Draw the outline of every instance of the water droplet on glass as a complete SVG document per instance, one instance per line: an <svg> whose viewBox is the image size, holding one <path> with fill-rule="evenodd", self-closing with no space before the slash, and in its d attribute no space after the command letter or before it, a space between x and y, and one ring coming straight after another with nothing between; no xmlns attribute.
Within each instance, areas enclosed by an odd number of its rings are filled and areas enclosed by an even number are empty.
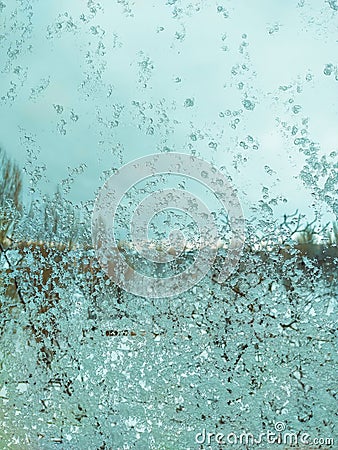
<svg viewBox="0 0 338 450"><path fill-rule="evenodd" d="M245 99L242 103L244 107L246 110L250 110L250 111L254 110L255 106L255 103L247 99Z"/></svg>
<svg viewBox="0 0 338 450"><path fill-rule="evenodd" d="M330 76L332 73L334 69L334 68L333 64L326 64L323 71L326 76Z"/></svg>
<svg viewBox="0 0 338 450"><path fill-rule="evenodd" d="M296 114L297 114L301 111L302 107L299 105L294 105L292 109L293 113Z"/></svg>
<svg viewBox="0 0 338 450"><path fill-rule="evenodd" d="M194 105L194 100L190 98L187 98L184 103L184 106L187 107L193 107Z"/></svg>

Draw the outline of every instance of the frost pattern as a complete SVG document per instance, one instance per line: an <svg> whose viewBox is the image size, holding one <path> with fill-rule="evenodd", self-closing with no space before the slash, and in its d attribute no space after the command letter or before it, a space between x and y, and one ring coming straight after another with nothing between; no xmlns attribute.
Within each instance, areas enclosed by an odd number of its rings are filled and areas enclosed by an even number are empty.
<svg viewBox="0 0 338 450"><path fill-rule="evenodd" d="M250 432L255 436L283 421L287 431L307 432L313 437L330 437L338 441L335 426L336 396L338 188L337 143L318 142L309 108L310 89L337 89L337 62L326 56L320 63L301 68L293 78L287 70L277 77L282 65L269 60L269 51L280 51L285 34L295 27L324 42L336 33L337 2L299 1L297 6L279 6L273 14L265 13L261 27L237 20L246 11L234 1L222 2L169 0L162 5L141 5L129 0L75 2L70 5L63 2L46 10L41 1L21 0L15 3L0 1L1 111L4 123L0 157L0 442L2 449L140 449L167 450L208 448L195 442L196 434L204 429L212 433ZM227 257L228 216L209 200L222 240L213 269L202 281L180 296L163 299L142 298L122 291L101 269L92 246L90 223L99 183L93 183L93 161L98 164L102 183L133 156L159 152L183 152L212 161L236 188L246 214L246 246L235 273L222 284L214 282ZM187 249L168 269L148 264L132 252L127 233L133 208L144 197L170 182L186 192L197 187L185 179L164 176L142 182L124 198L117 223L120 251L142 271L158 276L180 272L195 256L194 248ZM181 226L193 240L198 232L190 220L172 211L156 218L150 231L159 251L166 251L164 242L172 226ZM287 187L292 178L309 208L294 212L293 194ZM59 163L62 148L80 158ZM274 157L273 141L283 142L279 159ZM208 36L201 36L201 24L214 23ZM294 22L281 18L279 7L289 11ZM216 50L218 66L208 50ZM54 159L45 161L45 147ZM267 448L264 442L246 448ZM264 37L253 34L257 27ZM91 191L85 200L80 194Z"/></svg>

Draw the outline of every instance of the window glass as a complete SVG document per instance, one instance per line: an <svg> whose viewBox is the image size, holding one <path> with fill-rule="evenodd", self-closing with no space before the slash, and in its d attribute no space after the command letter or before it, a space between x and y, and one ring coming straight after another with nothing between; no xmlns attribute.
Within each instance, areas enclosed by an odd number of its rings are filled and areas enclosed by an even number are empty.
<svg viewBox="0 0 338 450"><path fill-rule="evenodd" d="M0 0L0 8L0 424L1 449L147 449L162 450L222 448L288 448L292 445L334 448L338 438L334 433L336 374L338 193L338 119L337 0L253 1L169 0L165 2L120 0L80 1Z"/></svg>

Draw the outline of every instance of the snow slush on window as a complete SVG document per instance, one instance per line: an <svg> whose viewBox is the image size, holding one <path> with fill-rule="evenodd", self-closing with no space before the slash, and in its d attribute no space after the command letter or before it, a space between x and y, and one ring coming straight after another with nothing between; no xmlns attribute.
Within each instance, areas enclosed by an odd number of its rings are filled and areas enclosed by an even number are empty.
<svg viewBox="0 0 338 450"><path fill-rule="evenodd" d="M338 65L336 54L338 2L310 0L287 3L184 0L137 2L126 0L46 3L41 0L1 1L0 6L0 262L0 448L20 450L60 449L71 450L184 450L337 448L336 411L338 260L338 156L337 123Z"/></svg>

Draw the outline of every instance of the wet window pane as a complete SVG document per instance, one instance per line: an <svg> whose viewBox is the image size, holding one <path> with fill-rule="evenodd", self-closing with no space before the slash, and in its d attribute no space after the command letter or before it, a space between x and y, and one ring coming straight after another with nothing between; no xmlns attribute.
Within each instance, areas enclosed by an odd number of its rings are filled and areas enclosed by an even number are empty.
<svg viewBox="0 0 338 450"><path fill-rule="evenodd" d="M0 0L0 8L0 449L149 449L158 450L248 448L337 448L338 438L335 430L337 349L338 167L337 120L338 116L337 1L302 0L291 2L183 1L84 1Z"/></svg>

